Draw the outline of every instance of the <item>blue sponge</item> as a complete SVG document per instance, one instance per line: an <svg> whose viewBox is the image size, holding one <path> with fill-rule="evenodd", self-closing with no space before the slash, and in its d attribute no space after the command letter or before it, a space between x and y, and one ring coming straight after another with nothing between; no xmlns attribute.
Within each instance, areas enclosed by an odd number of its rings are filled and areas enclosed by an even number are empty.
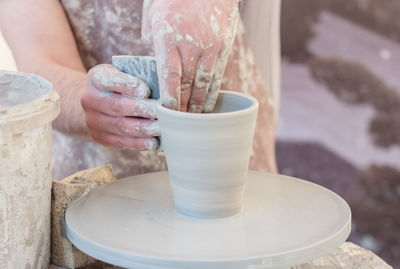
<svg viewBox="0 0 400 269"><path fill-rule="evenodd" d="M156 62L155 57L149 56L139 56L121 55L116 56L112 56L112 62L113 66L123 72L134 76L139 78L145 82L149 87L151 91L151 98L158 100L160 98L160 94L157 73Z"/></svg>

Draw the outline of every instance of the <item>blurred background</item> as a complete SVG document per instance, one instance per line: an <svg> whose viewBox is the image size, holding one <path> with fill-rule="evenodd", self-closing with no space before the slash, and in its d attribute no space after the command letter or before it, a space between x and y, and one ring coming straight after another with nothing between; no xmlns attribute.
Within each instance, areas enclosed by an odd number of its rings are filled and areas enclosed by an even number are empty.
<svg viewBox="0 0 400 269"><path fill-rule="evenodd" d="M280 173L306 179L322 185L340 194L351 206L353 214L353 229L349 240L375 252L395 268L400 268L400 15L400 0L375 0L282 0L282 23L281 27L282 53L282 80L281 105L277 143L277 157ZM16 70L9 50L0 34L0 69Z"/></svg>
<svg viewBox="0 0 400 269"><path fill-rule="evenodd" d="M16 66L10 50L5 42L0 30L0 70L16 70Z"/></svg>
<svg viewBox="0 0 400 269"><path fill-rule="evenodd" d="M281 104L277 145L277 159L280 173L306 179L322 185L338 193L349 203L353 213L353 228L349 240L373 251L395 268L400 268L400 16L400 0L372 0L282 0L281 34L282 48L282 79Z"/></svg>

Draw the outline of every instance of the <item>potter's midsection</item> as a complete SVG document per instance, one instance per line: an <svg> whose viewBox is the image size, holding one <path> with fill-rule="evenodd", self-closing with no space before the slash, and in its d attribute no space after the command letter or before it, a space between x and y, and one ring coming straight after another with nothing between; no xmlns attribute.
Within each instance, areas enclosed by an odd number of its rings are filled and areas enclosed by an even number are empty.
<svg viewBox="0 0 400 269"><path fill-rule="evenodd" d="M90 68L97 64L104 63L111 63L111 55L154 55L153 45L145 43L141 40L141 25L143 0L118 0L114 1L102 0L87 0L83 1L75 0L61 0L68 18L80 52L81 56L86 68Z"/></svg>

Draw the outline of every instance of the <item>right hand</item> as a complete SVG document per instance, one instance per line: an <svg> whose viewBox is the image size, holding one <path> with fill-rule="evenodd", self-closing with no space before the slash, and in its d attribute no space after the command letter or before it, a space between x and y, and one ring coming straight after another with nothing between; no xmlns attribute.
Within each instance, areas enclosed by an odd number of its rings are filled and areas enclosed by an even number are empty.
<svg viewBox="0 0 400 269"><path fill-rule="evenodd" d="M86 89L81 98L81 103L86 115L86 123L94 140L103 145L110 146L122 149L147 150L157 150L159 146L159 140L155 137L160 135L159 125L156 119L156 101L148 98L151 92L149 88L143 81L136 77L123 73L111 65L107 64L102 64L94 67L88 72Z"/></svg>
<svg viewBox="0 0 400 269"><path fill-rule="evenodd" d="M152 41L154 45L154 50L157 61L157 70L160 88L160 94L162 105L172 109L197 113L213 111L218 96L218 92L222 82L226 65L234 43L235 36L238 19L238 0L147 0L143 2L142 35L145 41Z"/></svg>

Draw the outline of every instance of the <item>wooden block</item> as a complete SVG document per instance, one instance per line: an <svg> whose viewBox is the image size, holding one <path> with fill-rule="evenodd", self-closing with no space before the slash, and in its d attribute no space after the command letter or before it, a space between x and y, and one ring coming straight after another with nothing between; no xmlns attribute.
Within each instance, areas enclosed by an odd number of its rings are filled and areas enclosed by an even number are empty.
<svg viewBox="0 0 400 269"><path fill-rule="evenodd" d="M53 264L67 268L74 268L86 266L89 264L96 262L96 260L80 251L72 245L66 237L65 232L65 225L64 214L69 204L78 199L86 195L95 188L99 186L116 180L111 164L108 165L94 168L78 172L60 181L53 180L52 187L51 223L51 261Z"/></svg>

